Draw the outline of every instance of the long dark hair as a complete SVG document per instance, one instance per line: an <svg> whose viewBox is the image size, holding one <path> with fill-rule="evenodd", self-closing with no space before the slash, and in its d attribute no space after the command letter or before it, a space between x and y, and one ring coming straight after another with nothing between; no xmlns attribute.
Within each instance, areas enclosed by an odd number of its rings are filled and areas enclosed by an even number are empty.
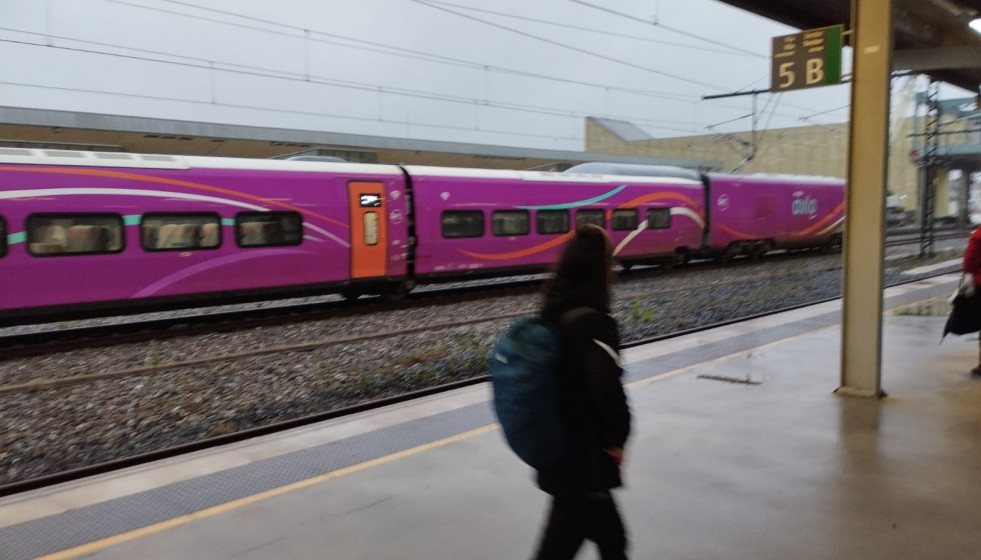
<svg viewBox="0 0 981 560"><path fill-rule="evenodd" d="M609 238L602 228L593 224L584 224L577 228L571 240L565 245L559 260L553 267L553 274L543 287L546 308L556 304L556 298L573 299L577 305L585 305L609 313L610 299L610 273L613 262Z"/></svg>

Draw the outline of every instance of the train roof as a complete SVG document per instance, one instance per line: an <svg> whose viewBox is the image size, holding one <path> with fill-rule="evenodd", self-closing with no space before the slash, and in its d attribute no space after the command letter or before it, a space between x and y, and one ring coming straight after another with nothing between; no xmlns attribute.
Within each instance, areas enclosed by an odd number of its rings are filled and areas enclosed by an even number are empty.
<svg viewBox="0 0 981 560"><path fill-rule="evenodd" d="M0 164L24 164L159 169L189 169L196 168L294 171L324 171L400 175L401 171L399 167L393 165L275 159L264 159L188 156L157 154L137 154L121 152L99 152L64 150L50 150L0 147Z"/></svg>
<svg viewBox="0 0 981 560"><path fill-rule="evenodd" d="M626 176L661 177L680 178L701 181L702 176L700 172L692 169L675 166L596 162L590 162L571 167L562 173L567 174L590 174Z"/></svg>
<svg viewBox="0 0 981 560"><path fill-rule="evenodd" d="M791 174L767 173L737 174L711 172L707 174L710 179L724 179L741 180L752 179L773 182L799 183L826 184L834 184L839 185L845 183L844 179L827 176L822 176Z"/></svg>
<svg viewBox="0 0 981 560"><path fill-rule="evenodd" d="M631 182L660 184L681 181L702 182L702 172L683 167L595 162L575 166L561 173L532 171L392 165L323 161L308 161L293 159L262 159L127 153L123 152L101 152L0 147L0 164L24 164L159 169L189 169L196 168L286 171L327 171L343 173L365 173L383 175L401 175L403 169L416 176L449 176L483 178L506 178L529 181L587 182L592 181L616 182L624 177L632 177ZM832 177L761 173L742 175L719 173L707 173L711 179L753 179L771 181L841 184L844 180Z"/></svg>
<svg viewBox="0 0 981 560"><path fill-rule="evenodd" d="M555 182L605 182L612 183L625 181L623 175L562 173L539 171L530 171L466 168L435 167L419 166L403 166L409 174L416 177L441 176L496 179L508 179L528 181ZM663 184L676 184L680 183L701 184L700 180L696 178L682 177L671 175L662 176L630 176L630 183Z"/></svg>

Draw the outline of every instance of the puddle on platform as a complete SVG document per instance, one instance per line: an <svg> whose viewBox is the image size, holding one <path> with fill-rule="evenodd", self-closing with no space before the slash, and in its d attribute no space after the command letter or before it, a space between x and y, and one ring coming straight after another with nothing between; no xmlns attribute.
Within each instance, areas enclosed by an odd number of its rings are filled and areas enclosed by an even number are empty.
<svg viewBox="0 0 981 560"><path fill-rule="evenodd" d="M897 315L912 316L946 317L950 314L951 306L948 302L950 295L942 295L926 300L919 301L912 304L900 307L893 310L893 314Z"/></svg>

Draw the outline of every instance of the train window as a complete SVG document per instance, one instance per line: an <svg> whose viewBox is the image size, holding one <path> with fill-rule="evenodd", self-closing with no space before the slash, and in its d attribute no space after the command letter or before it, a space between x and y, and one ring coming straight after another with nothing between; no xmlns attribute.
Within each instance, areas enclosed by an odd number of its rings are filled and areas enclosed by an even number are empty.
<svg viewBox="0 0 981 560"><path fill-rule="evenodd" d="M142 248L149 251L188 250L217 248L221 243L220 215L212 213L149 213L142 216L140 227Z"/></svg>
<svg viewBox="0 0 981 560"><path fill-rule="evenodd" d="M6 223L4 218L0 217L0 257L6 256L7 251L7 236Z"/></svg>
<svg viewBox="0 0 981 560"><path fill-rule="evenodd" d="M594 224L599 226L605 228L605 213L603 210L595 209L583 209L576 212L576 226L578 227L588 223Z"/></svg>
<svg viewBox="0 0 981 560"><path fill-rule="evenodd" d="M649 229L667 229L671 227L671 222L670 209L666 208L647 209L647 220Z"/></svg>
<svg viewBox="0 0 981 560"><path fill-rule="evenodd" d="M261 247L299 245L302 241L302 218L298 212L243 212L236 215L235 221L237 244L241 247Z"/></svg>
<svg viewBox="0 0 981 560"><path fill-rule="evenodd" d="M444 211L441 217L442 227L442 234L444 238L456 238L479 237L483 236L484 232L484 216L482 211Z"/></svg>
<svg viewBox="0 0 981 560"><path fill-rule="evenodd" d="M121 216L113 214L92 214L32 214L27 217L27 241L29 254L36 256L51 256L85 254L98 254L117 253L123 250L123 220Z"/></svg>
<svg viewBox="0 0 981 560"><path fill-rule="evenodd" d="M541 210L537 212L537 234L562 234L569 232L569 213L565 210Z"/></svg>
<svg viewBox="0 0 981 560"><path fill-rule="evenodd" d="M525 210L509 210L507 211L494 211L492 214L492 231L494 236L506 236L527 235L530 230L530 225L529 212Z"/></svg>
<svg viewBox="0 0 981 560"><path fill-rule="evenodd" d="M613 230L624 231L631 231L637 229L639 223L638 218L638 214L636 209L617 209L613 211L611 224Z"/></svg>
<svg viewBox="0 0 981 560"><path fill-rule="evenodd" d="M369 212L364 214L364 241L365 245L372 246L377 245L379 241L379 228L378 213L374 212Z"/></svg>

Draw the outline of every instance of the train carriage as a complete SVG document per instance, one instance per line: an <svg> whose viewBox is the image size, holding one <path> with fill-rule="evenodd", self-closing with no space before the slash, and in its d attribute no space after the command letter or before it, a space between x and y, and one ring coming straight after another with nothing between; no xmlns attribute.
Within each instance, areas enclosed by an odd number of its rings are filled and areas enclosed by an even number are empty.
<svg viewBox="0 0 981 560"><path fill-rule="evenodd" d="M595 223L609 231L617 259L624 264L670 260L679 253L694 252L701 246L705 230L703 185L700 181L674 177L621 177L593 174L577 174L432 168L407 166L406 170L412 181L418 243L415 253L415 274L419 279L494 274L506 272L537 271L556 260L563 244L579 223Z"/></svg>
<svg viewBox="0 0 981 560"><path fill-rule="evenodd" d="M790 249L810 247L826 247L840 244L842 227L844 220L844 181L830 178L759 174L734 175L709 173L709 207L710 237L702 254L709 256L761 255L773 249Z"/></svg>
<svg viewBox="0 0 981 560"><path fill-rule="evenodd" d="M71 311L87 314L107 306L123 312L130 306L156 308L261 297L283 292L359 290L363 283L377 292L377 286L407 275L408 224L404 174L395 166L93 153L7 149L0 155L0 219L6 232L6 253L0 260L6 288L0 296L3 323L22 320L28 315L64 315Z"/></svg>
<svg viewBox="0 0 981 560"><path fill-rule="evenodd" d="M595 163L578 166L563 173L355 164L341 162L240 159L0 148L0 271L6 286L0 297L0 325L327 293L353 297L363 294L402 294L417 283L540 271L555 260L578 223L596 223L609 231L617 260L624 265L684 261L692 256L715 257L765 253L768 249L825 246L836 243L844 216L843 181L808 177L708 174L682 168Z"/></svg>

